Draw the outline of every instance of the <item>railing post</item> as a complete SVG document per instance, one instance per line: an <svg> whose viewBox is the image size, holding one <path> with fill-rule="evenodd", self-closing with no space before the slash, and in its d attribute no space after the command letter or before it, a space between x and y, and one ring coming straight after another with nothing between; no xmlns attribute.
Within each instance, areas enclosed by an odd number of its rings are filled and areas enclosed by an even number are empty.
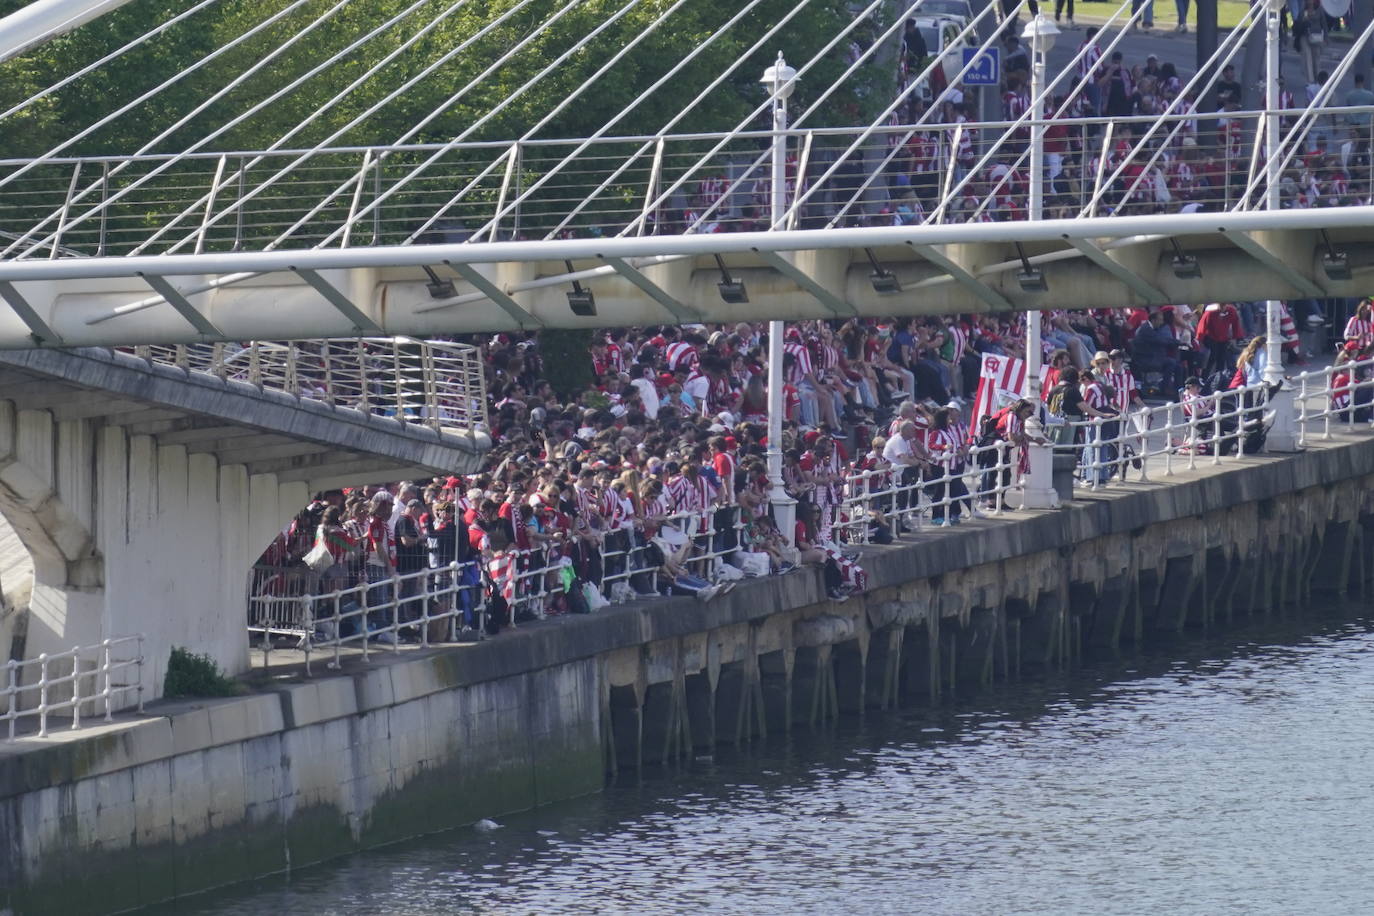
<svg viewBox="0 0 1374 916"><path fill-rule="evenodd" d="M357 355L358 373L358 383L360 395L360 402L359 409L364 413L371 413L370 402L370 382L367 371L368 361L365 342L362 338L357 338L355 351Z"/></svg>
<svg viewBox="0 0 1374 916"><path fill-rule="evenodd" d="M237 252L241 250L243 240L245 221L245 208L242 204L235 207L236 212L235 233L232 251ZM237 201L241 201L245 195L246 181L246 161L244 157L240 157L237 172L238 181L237 186Z"/></svg>
<svg viewBox="0 0 1374 916"><path fill-rule="evenodd" d="M72 646L72 722L71 729L79 729L80 721L80 686L81 676L80 667L81 663L80 646Z"/></svg>
<svg viewBox="0 0 1374 916"><path fill-rule="evenodd" d="M144 662L144 636L140 633L137 637L137 657L136 662L137 684L137 710L140 715L144 713L144 690L142 677Z"/></svg>
<svg viewBox="0 0 1374 916"><path fill-rule="evenodd" d="M40 722L39 737L47 737L48 695L48 681L47 677L48 671L48 653L41 653L38 658L39 666L39 718Z"/></svg>
<svg viewBox="0 0 1374 916"><path fill-rule="evenodd" d="M7 691L9 700L7 716L8 720L8 740L13 740L15 736L17 713L18 675L18 661L11 659L6 663L7 675Z"/></svg>
<svg viewBox="0 0 1374 916"><path fill-rule="evenodd" d="M261 357L260 345L258 341L252 341L249 345L249 382L256 387L263 388L262 376Z"/></svg>
<svg viewBox="0 0 1374 916"><path fill-rule="evenodd" d="M101 199L98 238L96 257L101 257L106 254L107 244L108 218L108 208L106 204L108 199L110 166L108 161L103 163L101 183Z"/></svg>
<svg viewBox="0 0 1374 916"><path fill-rule="evenodd" d="M105 714L104 719L107 723L112 721L112 706L113 690L111 664L111 640L107 639L102 642L102 663L100 669L104 676L104 684L102 692L105 702Z"/></svg>

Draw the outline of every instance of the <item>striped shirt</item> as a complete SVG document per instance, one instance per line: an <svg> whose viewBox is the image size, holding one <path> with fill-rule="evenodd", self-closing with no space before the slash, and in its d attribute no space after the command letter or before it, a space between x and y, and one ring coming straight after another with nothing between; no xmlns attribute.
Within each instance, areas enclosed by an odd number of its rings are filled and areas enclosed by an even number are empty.
<svg viewBox="0 0 1374 916"><path fill-rule="evenodd" d="M1363 348L1374 336L1374 321L1352 317L1345 326L1344 337L1345 341L1357 341Z"/></svg>
<svg viewBox="0 0 1374 916"><path fill-rule="evenodd" d="M699 359L696 349L691 344L681 341L677 341L667 345L665 352L665 358L670 370L676 370L680 368L694 369L698 366Z"/></svg>
<svg viewBox="0 0 1374 916"><path fill-rule="evenodd" d="M784 346L784 353L794 355L795 362L787 373L786 381L795 385L800 384L806 377L812 373L812 360L809 350L804 344L796 342L787 342Z"/></svg>
<svg viewBox="0 0 1374 916"><path fill-rule="evenodd" d="M927 439L927 446L931 453L934 460L948 471L952 471L963 463L963 440L957 427L951 427L944 429L932 429L929 433Z"/></svg>
<svg viewBox="0 0 1374 916"><path fill-rule="evenodd" d="M1120 412L1129 410L1133 397L1138 394L1138 383L1129 369L1124 368L1120 371L1108 371L1101 373L1102 381L1113 389L1113 395L1108 403Z"/></svg>

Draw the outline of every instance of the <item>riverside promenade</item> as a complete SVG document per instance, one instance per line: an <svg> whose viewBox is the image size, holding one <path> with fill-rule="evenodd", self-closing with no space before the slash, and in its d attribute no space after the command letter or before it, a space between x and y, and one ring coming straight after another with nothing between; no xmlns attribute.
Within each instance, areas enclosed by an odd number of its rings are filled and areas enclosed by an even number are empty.
<svg viewBox="0 0 1374 916"><path fill-rule="evenodd" d="M924 534L913 542L864 550L873 586L868 594L835 605L813 571L750 581L709 604L683 598L608 608L589 616L543 621L474 645L378 653L310 678L291 668L258 673L251 693L231 699L152 703L143 715L0 744L0 907L27 914L113 912L600 790L608 775L689 757L718 743L742 743L864 712L973 692L984 684L1071 665L1088 653L1110 653L1257 614L1283 613L1314 591L1363 591L1373 570L1363 558L1374 521L1374 437L1336 425L1330 439L1315 438L1298 454L1246 456L1188 469L1179 461L1170 476L1083 493L1057 510L1016 512Z"/></svg>

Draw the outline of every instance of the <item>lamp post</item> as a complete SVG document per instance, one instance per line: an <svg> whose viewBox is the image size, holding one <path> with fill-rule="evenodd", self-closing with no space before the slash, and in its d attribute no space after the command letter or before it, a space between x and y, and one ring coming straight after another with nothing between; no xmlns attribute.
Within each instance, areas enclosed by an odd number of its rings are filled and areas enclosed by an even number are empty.
<svg viewBox="0 0 1374 916"><path fill-rule="evenodd" d="M767 467L770 489L769 499L775 523L786 542L792 544L795 527L795 501L786 492L782 472L782 432L785 407L783 391L784 383L785 321L769 321ZM770 230L780 230L786 208L786 158L787 100L796 85L796 70L786 64L780 51L777 61L766 69L760 81L768 87L772 97L773 127Z"/></svg>
<svg viewBox="0 0 1374 916"><path fill-rule="evenodd" d="M1024 27L1022 38L1030 43L1032 55L1031 89L1033 122L1030 155L1029 198L1027 216L1029 220L1043 220L1044 200L1044 143L1046 130L1043 97L1046 73L1046 59L1060 32L1054 22L1042 13L1037 13ZM1042 355L1040 314L1027 315L1026 364L1026 396L1038 405L1041 399L1040 371Z"/></svg>
<svg viewBox="0 0 1374 916"><path fill-rule="evenodd" d="M1044 443L1044 429L1040 419L1042 388L1040 376L1042 356L1040 312L1027 313L1025 395L1036 407L1026 424L1026 434L1033 442L1027 447L1029 470L1022 484L1022 505L1026 508L1054 508L1060 503L1053 485L1053 447ZM1044 200L1044 148L1046 128L1043 97L1046 80L1046 59L1060 33L1054 22L1039 12L1027 22L1021 37L1030 43L1032 55L1031 90L1033 119L1030 154L1029 198L1027 216L1029 220L1043 220Z"/></svg>
<svg viewBox="0 0 1374 916"><path fill-rule="evenodd" d="M1265 61L1265 108L1263 129L1265 133L1266 171L1265 209L1277 211L1281 208L1280 190L1282 175L1282 163L1278 151L1280 139L1279 92L1278 81L1281 76L1280 49L1281 45L1280 18L1284 0L1268 0L1265 4L1266 30ZM1294 451L1298 449L1294 415L1293 393L1279 390L1270 397L1275 419L1265 440L1266 451ZM1271 299L1266 301L1266 363L1262 379L1268 387L1281 386L1283 381L1281 324L1281 306L1279 300Z"/></svg>

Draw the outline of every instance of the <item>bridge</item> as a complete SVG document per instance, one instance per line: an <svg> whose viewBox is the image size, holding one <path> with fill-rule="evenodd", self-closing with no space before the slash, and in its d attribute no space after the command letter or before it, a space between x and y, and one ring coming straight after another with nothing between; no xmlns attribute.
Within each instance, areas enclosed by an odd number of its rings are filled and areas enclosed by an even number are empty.
<svg viewBox="0 0 1374 916"><path fill-rule="evenodd" d="M1082 50L1036 86L1023 115L1004 120L957 116L931 88L941 57L901 67L903 18L922 7L875 0L749 96L741 87L807 2L765 27L752 21L753 0L656 68L635 99L577 140L550 134L549 125L615 79L619 63L680 23L681 2L650 14L608 49L600 45L637 4L584 24L565 48L473 121L444 134L435 124L556 30L570 3L506 42L468 85L382 143L349 144L389 105L420 91L424 78L504 27L529 0L483 18L475 33L397 75L386 68L438 28L454 7L409 23L402 13L311 59L297 46L343 7L312 13L218 79L221 56L295 20L299 3L276 11L80 125L34 154L0 161L0 346L0 428L10 444L0 507L35 560L27 630L9 613L3 633L22 655L147 629L165 643L206 644L231 671L245 666L236 606L249 555L317 488L364 475L392 477L474 468L484 451L482 370L469 353L435 361L430 338L503 330L955 313L1363 295L1374 261L1374 207L1367 173L1336 188L1311 160L1318 131L1369 120L1371 109L1334 107L1333 91L1368 44L1369 27L1306 107L1282 108L1271 92L1261 111L1205 113L1182 102L1209 93L1217 70L1277 23L1275 12L1256 5L1156 117L1079 118L1062 102L1087 89ZM107 76L201 14L203 3L159 23L126 23L128 40L0 113L0 119L36 116L88 77ZM237 149L225 138L307 84L329 96L267 145ZM513 135L493 140L479 128L572 66L592 67ZM167 98L181 106L131 149L92 151L90 141ZM959 39L986 49L1012 24L990 3L961 25ZM1172 198L1167 192L1166 165L1222 158L1221 172ZM399 40L346 87L332 68L370 41ZM67 12L21 34L51 39L97 7L79 0L49 0ZM687 133L684 118L737 92L731 125ZM645 134L622 132L631 110L670 95L669 115ZM1101 50L1108 55L1141 21L1125 3L1109 12ZM329 123L334 108L372 76L383 81L354 120ZM1051 129L1078 145L1077 165L1042 161ZM282 85L264 81L265 67L300 50L303 71ZM818 126L840 100L868 98L845 127ZM693 76L691 101L683 73L738 38L724 59ZM366 353L352 369L339 364L354 347L389 353L390 367ZM1365 137L1351 129L1341 163L1360 161ZM866 79L881 71L884 94L869 98ZM444 379L455 389L441 404L430 396ZM390 371L390 395L371 384ZM181 82L202 95L175 96Z"/></svg>

